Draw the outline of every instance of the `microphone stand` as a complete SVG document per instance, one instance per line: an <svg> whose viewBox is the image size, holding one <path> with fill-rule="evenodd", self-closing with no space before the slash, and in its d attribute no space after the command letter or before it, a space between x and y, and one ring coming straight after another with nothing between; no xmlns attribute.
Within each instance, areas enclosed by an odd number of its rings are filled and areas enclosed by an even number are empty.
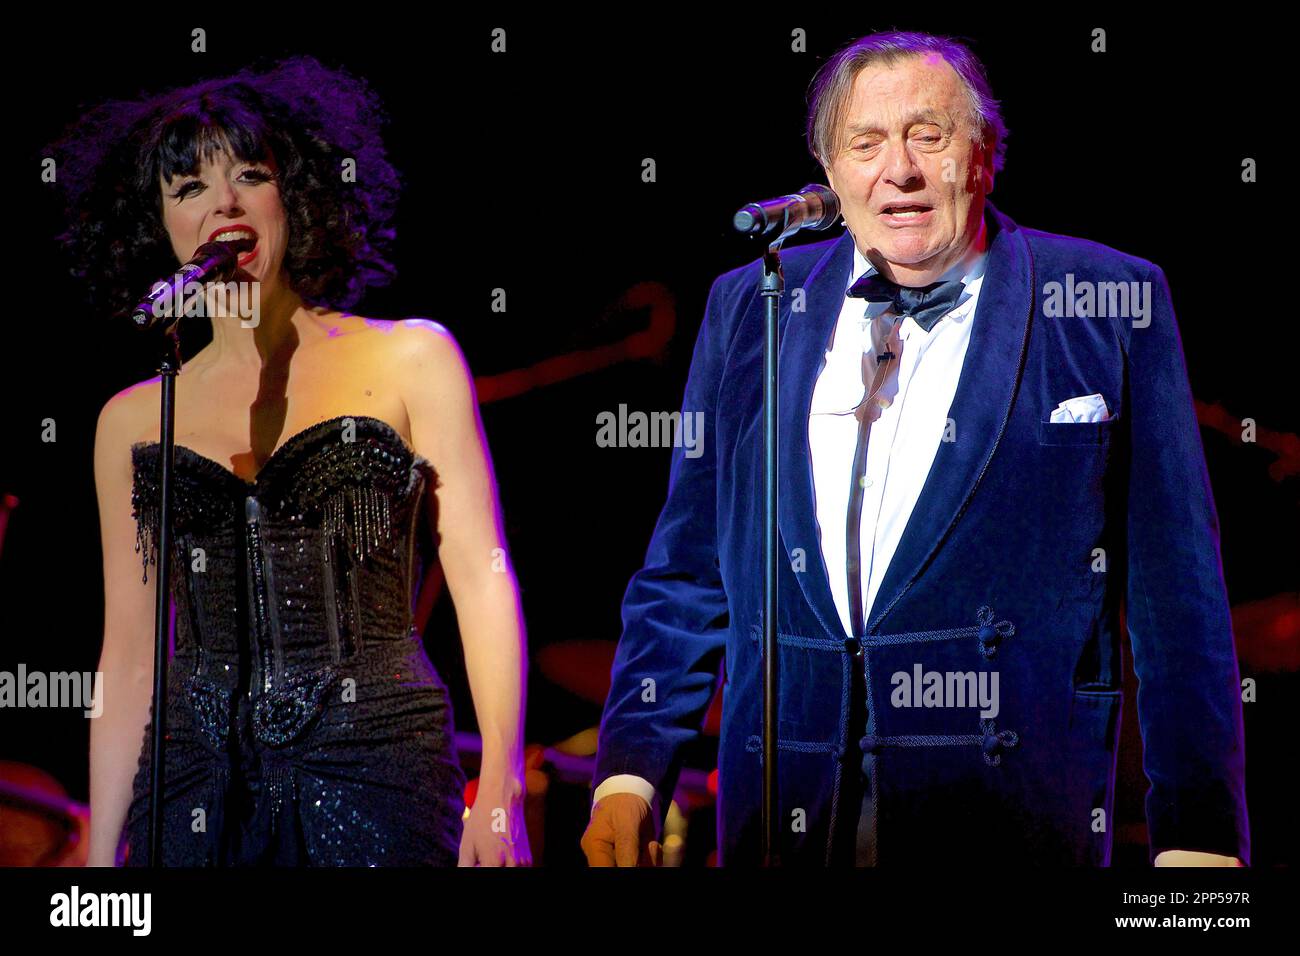
<svg viewBox="0 0 1300 956"><path fill-rule="evenodd" d="M171 520L174 456L175 378L181 366L180 338L177 329L179 322L176 316L166 326L160 351L159 368L161 390L160 401L159 483L160 490L156 580L153 702L152 757L149 804L149 867L162 867L164 751L166 716L166 683L169 643L169 616L172 526Z"/></svg>
<svg viewBox="0 0 1300 956"><path fill-rule="evenodd" d="M777 815L778 763L778 698L779 677L777 630L778 594L778 484L779 306L784 290L784 278L780 254L783 242L803 228L828 229L839 217L839 200L830 188L810 183L801 193L743 207L733 218L733 227L750 235L777 233L762 255L761 295L764 301L763 396L763 474L764 491L762 635L763 670L762 677L763 716L762 727L762 760L763 770L761 812L763 867L780 867L780 822ZM812 202L812 221L807 196Z"/></svg>
<svg viewBox="0 0 1300 956"><path fill-rule="evenodd" d="M784 278L780 256L781 247L786 235L784 231L764 250L761 288L765 318L763 394L764 474L763 584L763 711L762 850L764 867L780 867L779 821L776 814L778 731L778 677L777 612L778 464L777 445L779 368L779 340L778 319L780 299L784 290Z"/></svg>

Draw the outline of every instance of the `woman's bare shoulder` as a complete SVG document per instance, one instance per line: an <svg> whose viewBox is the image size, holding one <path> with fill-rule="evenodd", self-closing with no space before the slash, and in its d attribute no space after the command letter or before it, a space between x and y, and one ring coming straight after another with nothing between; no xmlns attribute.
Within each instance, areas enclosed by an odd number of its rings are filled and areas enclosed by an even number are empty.
<svg viewBox="0 0 1300 956"><path fill-rule="evenodd" d="M160 377L156 376L122 389L107 400L100 410L97 427L97 442L103 441L126 445L133 441L146 432L150 413L156 423L159 412Z"/></svg>
<svg viewBox="0 0 1300 956"><path fill-rule="evenodd" d="M459 374L465 360L453 334L442 323L426 318L407 318L391 321L384 338L389 358L396 367L409 372Z"/></svg>
<svg viewBox="0 0 1300 956"><path fill-rule="evenodd" d="M469 415L477 403L472 373L456 339L443 324L428 318L408 318L395 321L389 337L389 363L403 400L413 420L436 421L442 428Z"/></svg>
<svg viewBox="0 0 1300 956"><path fill-rule="evenodd" d="M403 319L391 320L391 330L395 338L400 338L410 342L419 342L433 340L441 342L455 341L450 331L444 325L430 318L412 317Z"/></svg>
<svg viewBox="0 0 1300 956"><path fill-rule="evenodd" d="M97 486L101 493L117 494L115 490L124 482L129 482L132 466L132 445L146 438L153 422L153 433L157 434L160 380L156 377L125 388L110 397L101 408L96 425L94 448L94 468Z"/></svg>

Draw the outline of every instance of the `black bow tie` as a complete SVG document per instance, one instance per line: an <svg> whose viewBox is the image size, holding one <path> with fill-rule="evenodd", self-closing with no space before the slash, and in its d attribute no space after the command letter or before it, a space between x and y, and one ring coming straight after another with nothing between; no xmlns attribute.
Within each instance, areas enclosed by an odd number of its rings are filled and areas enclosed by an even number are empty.
<svg viewBox="0 0 1300 956"><path fill-rule="evenodd" d="M955 307L964 289L964 282L954 279L916 288L897 285L876 273L862 277L848 291L849 297L860 297L872 302L890 302L899 316L912 316L915 322L928 333L934 325Z"/></svg>

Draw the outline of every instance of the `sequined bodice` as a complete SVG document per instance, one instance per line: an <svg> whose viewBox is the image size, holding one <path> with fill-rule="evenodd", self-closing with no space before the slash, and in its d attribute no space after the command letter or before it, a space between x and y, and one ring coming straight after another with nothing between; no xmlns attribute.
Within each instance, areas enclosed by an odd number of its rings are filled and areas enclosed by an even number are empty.
<svg viewBox="0 0 1300 956"><path fill-rule="evenodd" d="M253 481L246 481L218 463L178 444L175 448L172 568L172 592L176 607L174 665L190 675L187 687L196 712L225 713L232 695L255 697L258 735L271 744L287 742L311 719L315 701L344 665L366 649L409 642L412 631L412 597L424 556L416 551L424 492L434 473L427 460L410 450L397 432L382 419L342 415L295 434L273 454ZM158 443L133 445L133 504L145 574L156 560ZM213 733L221 733L222 722L213 720Z"/></svg>

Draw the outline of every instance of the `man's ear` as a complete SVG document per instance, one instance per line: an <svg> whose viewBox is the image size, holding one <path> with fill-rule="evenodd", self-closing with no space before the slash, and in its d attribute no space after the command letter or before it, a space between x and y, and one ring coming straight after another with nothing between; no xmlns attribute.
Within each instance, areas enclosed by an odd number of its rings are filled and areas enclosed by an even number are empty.
<svg viewBox="0 0 1300 956"><path fill-rule="evenodd" d="M974 191L981 186L985 196L992 192L994 179L991 154L987 147L979 144L974 150L973 161L968 171L967 183L969 190Z"/></svg>

